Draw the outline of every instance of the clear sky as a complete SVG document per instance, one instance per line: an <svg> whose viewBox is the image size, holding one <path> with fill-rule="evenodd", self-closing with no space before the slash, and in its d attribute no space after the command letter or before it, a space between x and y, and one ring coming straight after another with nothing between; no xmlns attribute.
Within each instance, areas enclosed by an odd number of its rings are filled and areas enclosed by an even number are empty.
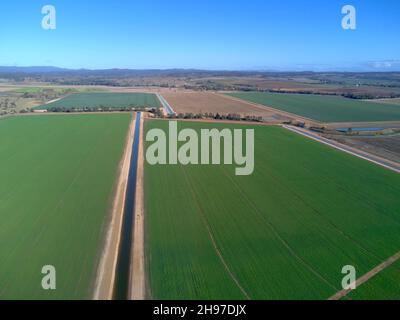
<svg viewBox="0 0 400 320"><path fill-rule="evenodd" d="M39 66L47 65L71 68L134 68L138 69L155 68L243 69L316 70L367 68L374 69L400 70L400 0L188 0L183 1L173 0L111 0L0 0L0 66ZM341 23L342 17L341 8L348 3L357 9L357 30L343 30ZM40 9L48 3L56 7L56 30L42 30L41 23L43 16Z"/></svg>

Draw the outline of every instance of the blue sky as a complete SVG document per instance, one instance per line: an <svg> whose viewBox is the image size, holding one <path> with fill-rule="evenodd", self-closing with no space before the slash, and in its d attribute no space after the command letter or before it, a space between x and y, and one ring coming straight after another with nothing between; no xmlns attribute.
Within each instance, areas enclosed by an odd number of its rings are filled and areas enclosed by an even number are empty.
<svg viewBox="0 0 400 320"><path fill-rule="evenodd" d="M15 66L50 65L71 68L182 68L223 69L325 70L369 69L400 70L400 1L396 0L246 0L159 1L115 0L109 1L101 0L1 0L0 5L0 65ZM357 30L343 30L341 26L341 8L347 4L353 4L357 10ZM54 5L57 11L57 30L43 30L41 26L41 7L48 4Z"/></svg>

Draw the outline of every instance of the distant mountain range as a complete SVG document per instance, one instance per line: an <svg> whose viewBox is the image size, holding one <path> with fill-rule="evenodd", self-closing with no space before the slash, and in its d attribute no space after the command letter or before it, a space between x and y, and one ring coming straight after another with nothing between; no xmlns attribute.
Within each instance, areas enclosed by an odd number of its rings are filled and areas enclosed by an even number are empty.
<svg viewBox="0 0 400 320"><path fill-rule="evenodd" d="M153 72L173 72L177 71L178 72L182 71L189 72L200 72L207 71L209 70L189 69L177 69L179 68L173 69L122 69L118 68L104 69L84 69L86 68L78 69L72 69L49 66L0 66L0 72L10 72L33 73L41 73L64 72L93 72L97 73L102 72Z"/></svg>
<svg viewBox="0 0 400 320"><path fill-rule="evenodd" d="M0 74L15 75L13 74L22 75L50 75L56 76L60 75L79 76L108 76L112 77L114 76L118 77L133 76L155 76L159 75L168 76L185 75L194 74L198 75L205 74L227 74L242 73L242 71L214 71L191 69L116 69L71 69L48 66L30 66L26 67L8 66L0 66Z"/></svg>
<svg viewBox="0 0 400 320"><path fill-rule="evenodd" d="M69 71L69 69L55 67L49 66L38 66L26 67L6 66L0 66L0 73L45 73L58 72L62 72Z"/></svg>
<svg viewBox="0 0 400 320"><path fill-rule="evenodd" d="M194 75L199 76L203 75L224 76L237 76L251 74L294 74L344 73L379 73L383 72L390 73L398 73L399 71L388 68L388 62L371 62L366 66L355 68L345 68L342 70L336 70L332 68L319 66L314 69L310 66L295 67L286 69L282 68L275 70L271 68L254 68L247 70L219 70L183 69L94 69L72 69L49 66L26 66L22 67L14 66L0 66L0 75L18 75L23 76L27 75L44 76L60 76L64 75L73 76L90 76L97 77L101 76L116 77L143 76L171 76ZM400 66L400 61L391 62L390 67ZM310 71L305 71L308 67Z"/></svg>

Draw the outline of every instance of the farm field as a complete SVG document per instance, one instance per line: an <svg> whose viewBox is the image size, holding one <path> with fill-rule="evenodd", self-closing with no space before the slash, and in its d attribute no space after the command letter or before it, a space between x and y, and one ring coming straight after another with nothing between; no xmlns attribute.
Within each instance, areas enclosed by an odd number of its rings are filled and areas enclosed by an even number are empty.
<svg viewBox="0 0 400 320"><path fill-rule="evenodd" d="M57 101L44 105L36 107L35 109L41 109L54 110L58 108L63 110L82 109L111 108L109 109L119 108L142 107L160 108L161 105L158 99L154 94L144 93L78 93L69 95Z"/></svg>
<svg viewBox="0 0 400 320"><path fill-rule="evenodd" d="M308 95L304 94L285 94L271 93L249 92L247 93L229 93L228 95L248 101L274 108L308 118L323 122L357 122L380 121L400 121L400 104L393 104L393 105L349 99L336 96Z"/></svg>
<svg viewBox="0 0 400 320"><path fill-rule="evenodd" d="M0 120L0 295L0 299L85 299L90 297L96 274L96 268L108 213L111 208L118 167L125 144L126 136L131 116L127 114L98 115L26 116L11 117ZM57 289L53 291L46 291L41 288L42 275L41 270L44 265L52 265L56 268L57 282Z"/></svg>
<svg viewBox="0 0 400 320"><path fill-rule="evenodd" d="M226 115L227 114L239 114L243 116L250 115L263 117L264 119L275 120L284 119L277 112L273 112L255 107L245 102L237 101L227 98L222 95L208 92L186 92L178 91L176 92L167 92L163 93L163 96L174 109L178 113L218 113Z"/></svg>
<svg viewBox="0 0 400 320"><path fill-rule="evenodd" d="M400 175L370 163L304 138L281 128L264 126L231 126L231 128L255 128L255 172L250 176L235 176L233 166L145 166L146 247L149 294L154 299L327 299L341 289L342 267L349 264L355 266L359 275L364 274L397 252L400 247ZM227 125L179 122L179 128L226 128ZM161 128L168 132L168 121L146 121L144 129ZM384 283L399 283L395 273L388 272L381 290L391 292ZM367 291L365 297L374 297Z"/></svg>
<svg viewBox="0 0 400 320"><path fill-rule="evenodd" d="M280 91L283 93L305 93L318 94L351 95L361 98L366 97L372 97L381 98L385 97L398 96L400 92L398 75L376 75L366 74L350 75L346 73L338 74L326 74L322 73L309 75L292 73L290 76L280 74L258 75L225 76L205 75L205 77L187 79L188 84L211 90L234 91L267 91L274 90L275 92Z"/></svg>

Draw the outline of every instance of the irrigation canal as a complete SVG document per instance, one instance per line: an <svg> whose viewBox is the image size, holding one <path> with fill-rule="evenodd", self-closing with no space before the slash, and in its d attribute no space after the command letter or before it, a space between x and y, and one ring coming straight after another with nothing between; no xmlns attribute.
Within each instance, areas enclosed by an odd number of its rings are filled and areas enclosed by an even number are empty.
<svg viewBox="0 0 400 320"><path fill-rule="evenodd" d="M140 136L141 114L139 111L136 115L133 144L132 147L132 154L130 164L127 187L126 193L124 213L122 227L120 244L119 249L114 288L114 299L119 300L127 300L128 298L131 273L130 275L132 256L132 246L135 210L136 186L138 166L138 159Z"/></svg>
<svg viewBox="0 0 400 320"><path fill-rule="evenodd" d="M161 94L158 94L160 100L167 110L168 114L173 115L176 113L173 110L162 96Z"/></svg>

